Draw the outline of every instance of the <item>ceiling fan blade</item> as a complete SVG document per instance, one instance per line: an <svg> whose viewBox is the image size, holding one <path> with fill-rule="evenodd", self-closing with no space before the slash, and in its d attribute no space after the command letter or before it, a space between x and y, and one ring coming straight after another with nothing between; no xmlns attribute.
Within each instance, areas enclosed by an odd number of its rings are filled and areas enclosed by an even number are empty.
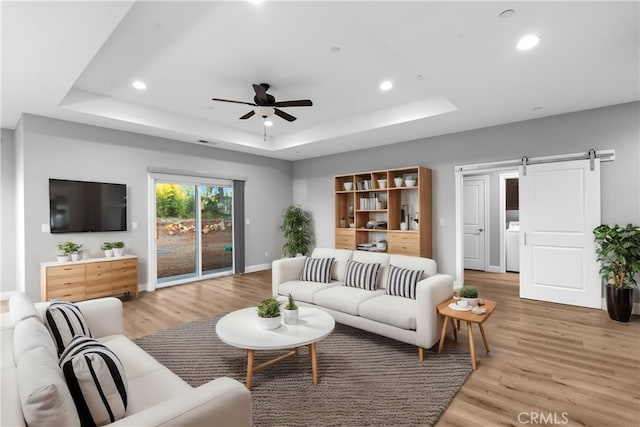
<svg viewBox="0 0 640 427"><path fill-rule="evenodd" d="M268 84L263 83L261 84L253 84L253 88L256 94L254 99L258 105L267 105L269 101L266 91L268 90L269 86Z"/></svg>
<svg viewBox="0 0 640 427"><path fill-rule="evenodd" d="M239 118L242 120L247 119L251 117L256 114L255 113L254 110L252 110L250 111L244 115Z"/></svg>
<svg viewBox="0 0 640 427"><path fill-rule="evenodd" d="M297 120L295 119L297 118L283 111L276 108L274 110L275 115L276 115L290 122Z"/></svg>
<svg viewBox="0 0 640 427"><path fill-rule="evenodd" d="M235 103L247 105L256 106L256 105L257 104L248 102L231 100L215 98L212 98L212 101L216 101L225 102Z"/></svg>
<svg viewBox="0 0 640 427"><path fill-rule="evenodd" d="M312 106L313 104L311 100L306 99L304 100L295 100L285 101L275 102L274 105L276 107L297 107L308 106Z"/></svg>

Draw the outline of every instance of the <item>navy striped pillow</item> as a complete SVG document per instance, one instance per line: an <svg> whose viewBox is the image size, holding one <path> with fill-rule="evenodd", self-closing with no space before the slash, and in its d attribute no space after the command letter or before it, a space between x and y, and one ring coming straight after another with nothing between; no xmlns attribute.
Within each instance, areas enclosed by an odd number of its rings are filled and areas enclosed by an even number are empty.
<svg viewBox="0 0 640 427"><path fill-rule="evenodd" d="M79 336L92 336L87 323L79 308L75 305L63 300L57 299L52 299L48 308L45 314L45 323L56 344L59 356L63 352L65 348L74 337Z"/></svg>
<svg viewBox="0 0 640 427"><path fill-rule="evenodd" d="M331 279L331 269L335 259L333 258L315 258L309 257L305 260L305 264L301 274L300 281L308 281L324 283L328 283Z"/></svg>
<svg viewBox="0 0 640 427"><path fill-rule="evenodd" d="M345 286L356 287L368 290L375 290L378 272L381 266L379 263L362 263L352 260L348 260L346 269Z"/></svg>
<svg viewBox="0 0 640 427"><path fill-rule="evenodd" d="M407 298L416 299L416 289L418 281L422 278L423 270L413 270L401 268L391 265L389 271L386 289L386 293L389 295L393 295Z"/></svg>
<svg viewBox="0 0 640 427"><path fill-rule="evenodd" d="M112 423L124 417L127 405L127 385L124 368L118 357L104 345L92 338L83 336L78 336L71 341L63 353L59 362L76 407L82 426L100 426Z"/></svg>

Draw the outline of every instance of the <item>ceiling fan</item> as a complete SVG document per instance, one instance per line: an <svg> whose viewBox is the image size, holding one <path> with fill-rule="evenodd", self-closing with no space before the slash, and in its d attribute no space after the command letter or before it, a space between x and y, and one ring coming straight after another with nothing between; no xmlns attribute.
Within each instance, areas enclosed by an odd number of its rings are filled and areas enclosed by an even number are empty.
<svg viewBox="0 0 640 427"><path fill-rule="evenodd" d="M252 84L255 92L254 103L216 98L212 98L213 101L229 102L250 105L255 107L255 108L239 118L243 120L247 119L257 114L265 119L274 114L290 122L297 120L295 117L279 109L278 107L289 107L312 106L312 101L307 99L303 100L298 100L282 101L276 102L274 96L266 93L270 86L268 83Z"/></svg>

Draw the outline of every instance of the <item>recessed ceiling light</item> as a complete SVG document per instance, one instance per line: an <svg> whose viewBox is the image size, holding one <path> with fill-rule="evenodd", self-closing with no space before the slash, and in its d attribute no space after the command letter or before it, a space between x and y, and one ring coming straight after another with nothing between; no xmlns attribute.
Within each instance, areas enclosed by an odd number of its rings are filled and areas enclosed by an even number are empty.
<svg viewBox="0 0 640 427"><path fill-rule="evenodd" d="M269 127L273 126L273 122L270 120L265 120L264 122L264 126Z"/></svg>
<svg viewBox="0 0 640 427"><path fill-rule="evenodd" d="M333 53L337 53L341 52L341 48L339 46L335 46L331 48L331 52Z"/></svg>
<svg viewBox="0 0 640 427"><path fill-rule="evenodd" d="M142 81L137 80L132 83L132 87L139 90L146 90L147 88L147 84Z"/></svg>
<svg viewBox="0 0 640 427"><path fill-rule="evenodd" d="M507 9L503 11L497 16L502 19L506 19L514 15L515 14L515 10L511 9Z"/></svg>
<svg viewBox="0 0 640 427"><path fill-rule="evenodd" d="M533 107L534 112L535 111L540 110L544 107L538 106L537 106Z"/></svg>
<svg viewBox="0 0 640 427"><path fill-rule="evenodd" d="M538 44L540 39L535 35L531 34L523 37L519 40L516 46L518 50L526 50L530 49L534 47Z"/></svg>
<svg viewBox="0 0 640 427"><path fill-rule="evenodd" d="M392 82L387 80L388 81L383 81L379 86L381 90L386 91L390 90L393 86Z"/></svg>

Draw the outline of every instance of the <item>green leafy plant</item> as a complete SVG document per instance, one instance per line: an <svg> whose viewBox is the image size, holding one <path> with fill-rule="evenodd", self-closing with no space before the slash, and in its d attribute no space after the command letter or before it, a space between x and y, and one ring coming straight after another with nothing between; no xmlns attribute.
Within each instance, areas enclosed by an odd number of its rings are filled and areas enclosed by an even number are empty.
<svg viewBox="0 0 640 427"><path fill-rule="evenodd" d="M635 287L637 283L634 277L640 270L640 226L629 224L625 227L620 226L616 224L615 226L601 225L593 230L594 235L597 246L596 251L597 259L601 264L600 273L603 278L606 279L609 285L620 288L628 288Z"/></svg>
<svg viewBox="0 0 640 427"><path fill-rule="evenodd" d="M119 249L124 248L124 243L122 242L112 242L111 244L113 249Z"/></svg>
<svg viewBox="0 0 640 427"><path fill-rule="evenodd" d="M77 253L78 251L82 246L81 244L79 245L72 242L65 242L57 245L58 250L65 255L68 255L73 253Z"/></svg>
<svg viewBox="0 0 640 427"><path fill-rule="evenodd" d="M259 317L268 318L272 318L277 317L281 315L280 306L279 302L274 298L268 298L263 300L258 304L257 308Z"/></svg>
<svg viewBox="0 0 640 427"><path fill-rule="evenodd" d="M294 256L299 253L303 255L307 254L309 246L311 242L311 219L310 214L299 206L291 206L283 211L283 221L280 228L285 239L282 249L285 256Z"/></svg>
<svg viewBox="0 0 640 427"><path fill-rule="evenodd" d="M296 304L295 303L294 299L291 294L288 294L288 301L285 307L286 310L295 310L298 308Z"/></svg>
<svg viewBox="0 0 640 427"><path fill-rule="evenodd" d="M105 242L101 245L101 249L104 250L112 250L113 248L113 244L110 242Z"/></svg>
<svg viewBox="0 0 640 427"><path fill-rule="evenodd" d="M477 288L471 287L463 287L459 292L459 296L463 298L477 298L478 296L478 292Z"/></svg>

